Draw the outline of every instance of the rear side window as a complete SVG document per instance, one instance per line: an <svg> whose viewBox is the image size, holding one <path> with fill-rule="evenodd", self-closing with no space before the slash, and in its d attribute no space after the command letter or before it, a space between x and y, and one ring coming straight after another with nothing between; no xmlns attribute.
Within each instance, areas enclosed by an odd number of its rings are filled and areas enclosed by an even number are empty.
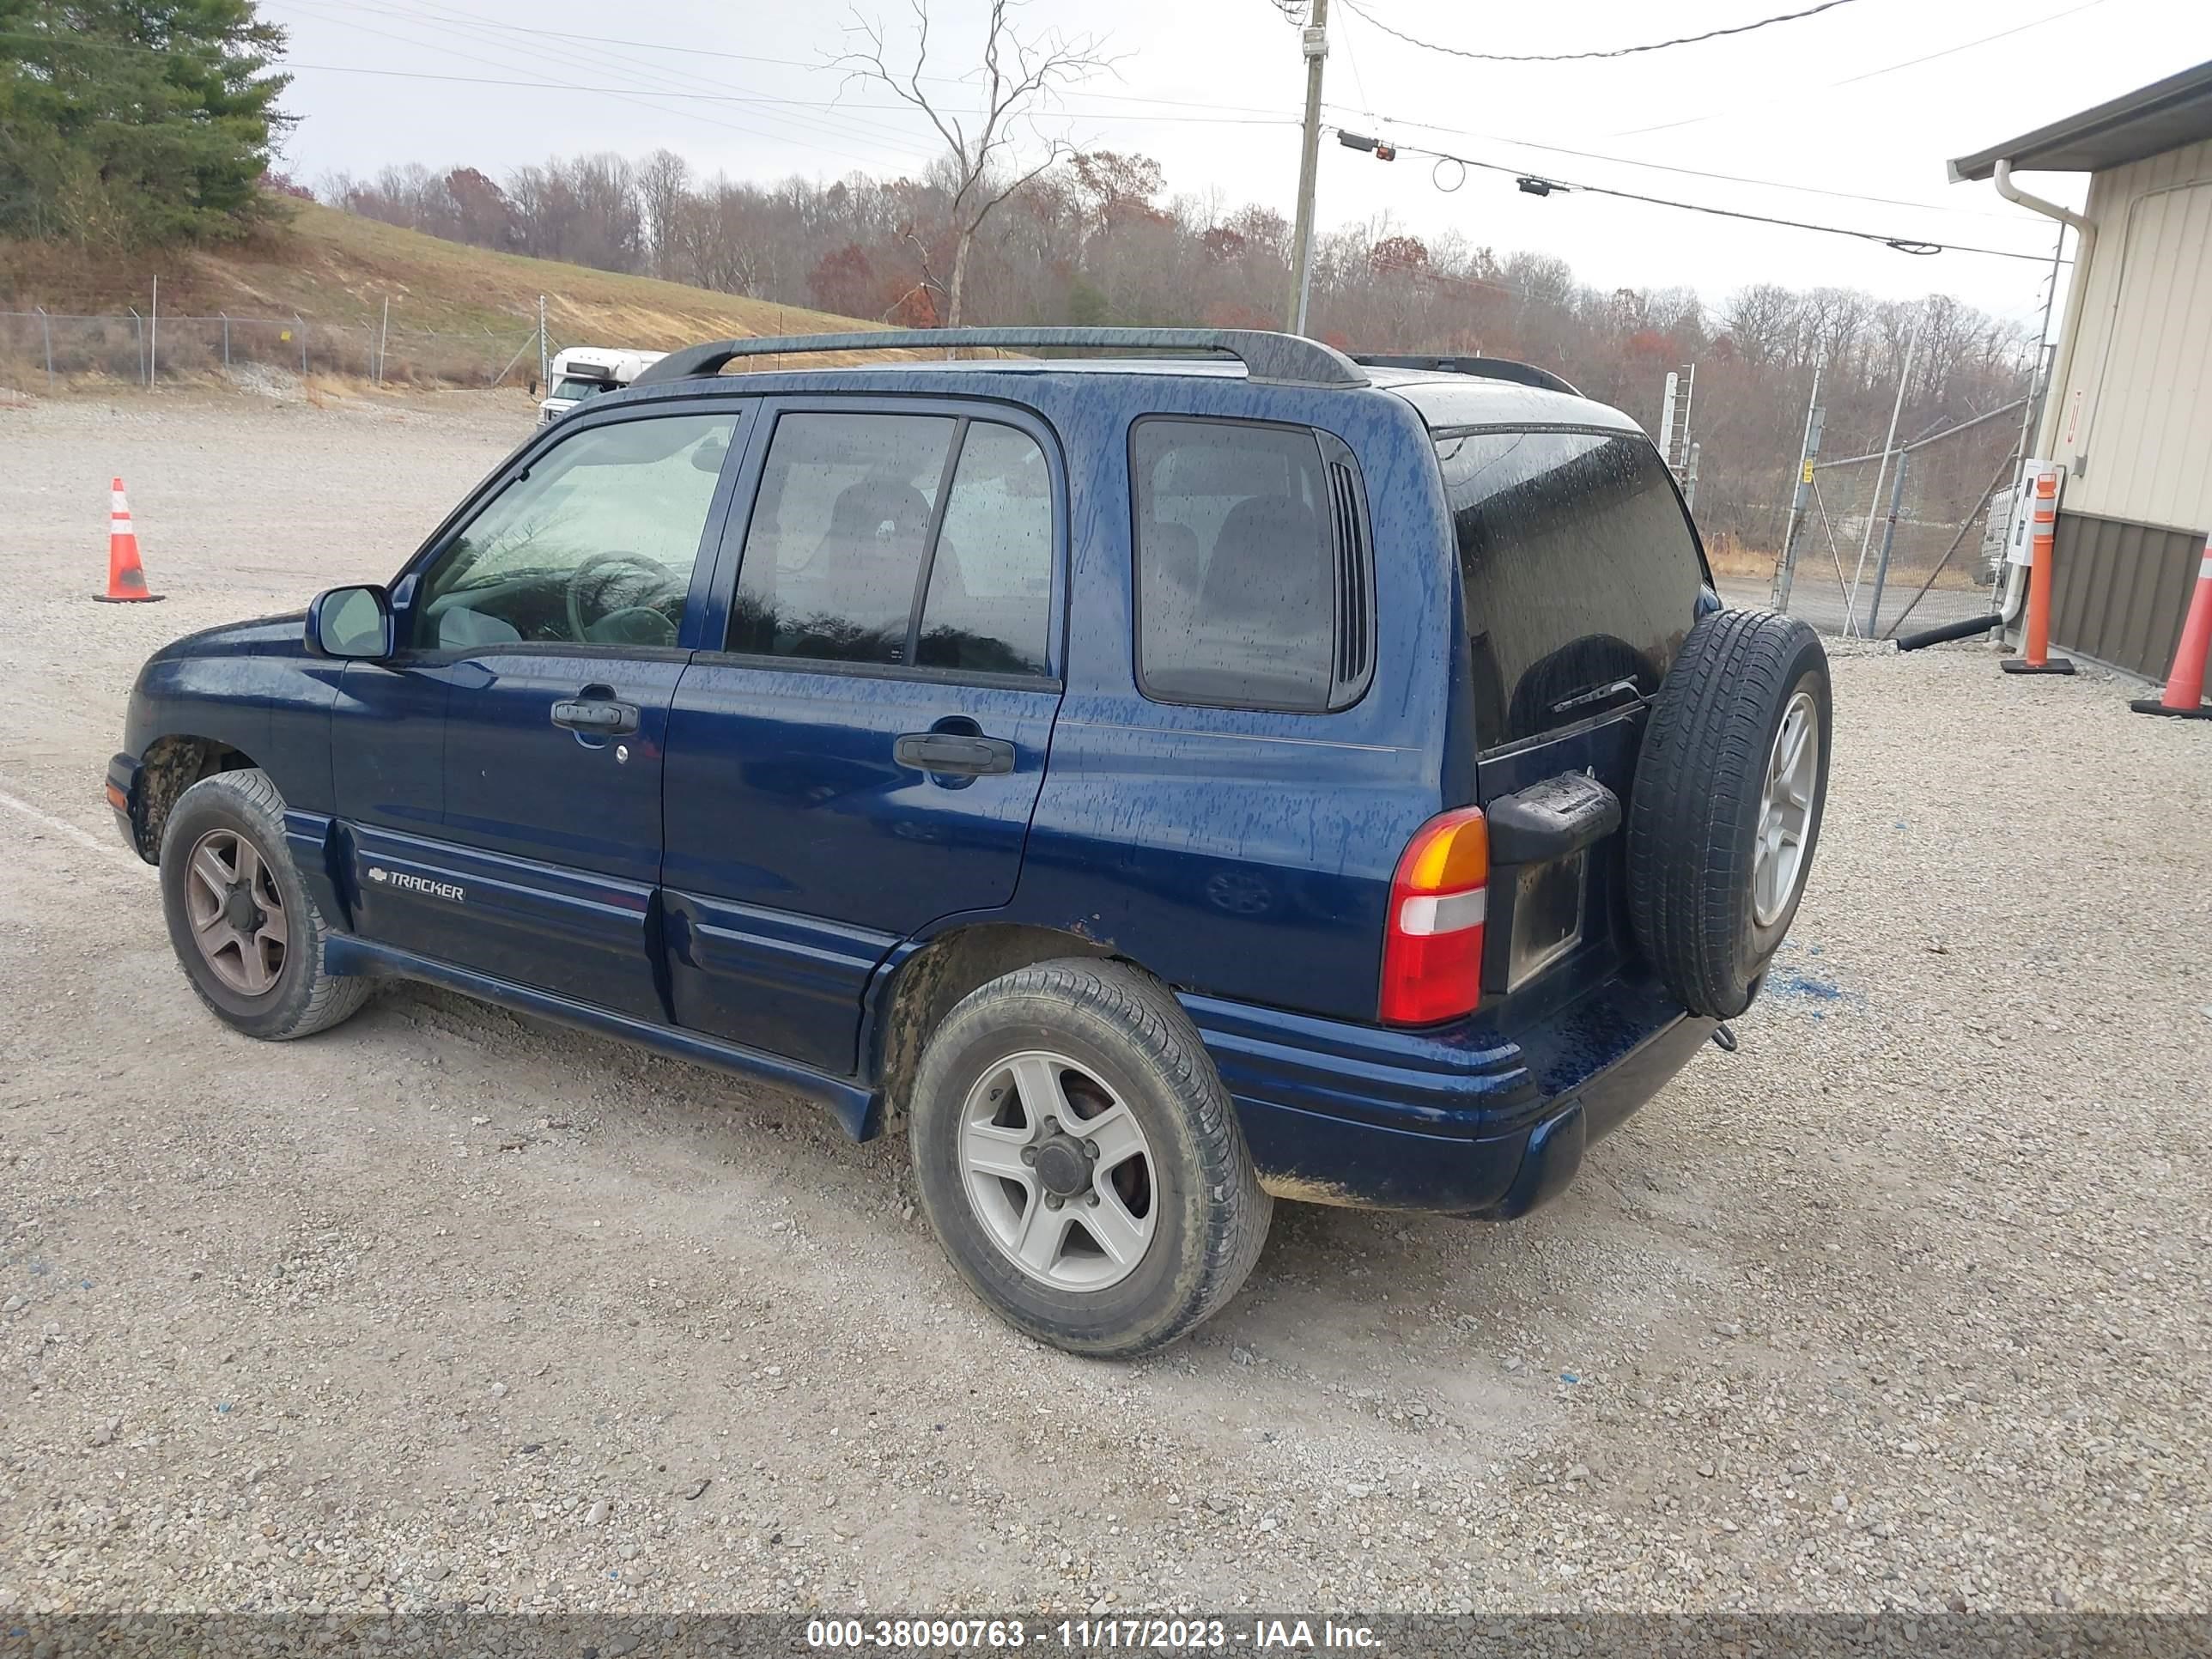
<svg viewBox="0 0 2212 1659"><path fill-rule="evenodd" d="M1520 741L1601 711L1608 692L1626 680L1643 693L1655 692L1691 626L1705 571L1694 537L1662 460L1640 434L1485 430L1438 434L1437 444L1456 538L1473 661L1478 732L1486 748Z"/></svg>
<svg viewBox="0 0 2212 1659"><path fill-rule="evenodd" d="M726 647L734 652L833 661L1030 675L1046 674L1054 542L1051 482L1042 450L1028 434L1006 426L930 415L793 413L778 419L748 528Z"/></svg>
<svg viewBox="0 0 2212 1659"><path fill-rule="evenodd" d="M1317 712L1350 705L1363 691L1371 667L1373 623L1365 505L1350 452L1337 440L1310 428L1233 422L1146 418L1133 428L1130 447L1139 617L1138 670L1141 689L1157 702Z"/></svg>

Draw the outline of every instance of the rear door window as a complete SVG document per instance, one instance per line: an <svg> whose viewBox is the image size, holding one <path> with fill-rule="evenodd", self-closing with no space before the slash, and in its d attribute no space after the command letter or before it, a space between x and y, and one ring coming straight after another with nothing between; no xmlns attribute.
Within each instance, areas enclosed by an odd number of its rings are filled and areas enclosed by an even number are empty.
<svg viewBox="0 0 2212 1659"><path fill-rule="evenodd" d="M885 665L904 663L908 626L957 423L951 417L797 412L778 419L744 544L728 648L768 654Z"/></svg>
<svg viewBox="0 0 2212 1659"><path fill-rule="evenodd" d="M1047 676L1054 527L1052 477L1042 449L1029 434L994 422L933 415L789 412L777 421L746 535L726 648L736 653L981 673Z"/></svg>
<svg viewBox="0 0 2212 1659"><path fill-rule="evenodd" d="M1693 533L1664 465L1650 441L1637 433L1487 430L1439 433L1436 441L1456 538L1473 661L1478 732L1486 749L1518 742L1603 711L1626 682L1644 694L1656 691L1693 621L1705 570Z"/></svg>
<svg viewBox="0 0 2212 1659"><path fill-rule="evenodd" d="M1043 453L1033 438L1011 427L973 422L965 429L936 546L917 644L916 660L922 667L1045 675L1053 568L1053 503L1050 477Z"/></svg>
<svg viewBox="0 0 2212 1659"><path fill-rule="evenodd" d="M1157 702L1315 712L1348 706L1363 691L1371 657L1372 605L1364 502L1349 451L1339 441L1310 428L1150 417L1133 428L1130 451L1139 617L1138 674L1144 693Z"/></svg>

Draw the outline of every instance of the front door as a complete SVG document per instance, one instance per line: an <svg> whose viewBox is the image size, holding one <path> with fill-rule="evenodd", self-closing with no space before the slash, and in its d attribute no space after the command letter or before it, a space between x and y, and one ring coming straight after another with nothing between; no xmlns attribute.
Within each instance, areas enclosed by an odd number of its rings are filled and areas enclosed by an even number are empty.
<svg viewBox="0 0 2212 1659"><path fill-rule="evenodd" d="M737 577L722 636L684 668L668 723L665 883L672 999L679 1024L844 1074L854 1072L863 992L872 972L896 942L954 913L987 910L1012 898L1060 701L1056 631L1066 517L1056 450L1047 430L1012 414L902 402L884 409L787 404L767 412L738 493L752 508L732 514L718 590Z"/></svg>
<svg viewBox="0 0 2212 1659"><path fill-rule="evenodd" d="M581 426L536 453L398 589L401 647L390 662L350 665L333 733L341 814L347 824L359 932L384 942L638 1018L665 1021L652 927L662 845L661 789L669 706L686 660L692 589L740 416L726 409L704 412L649 412Z"/></svg>

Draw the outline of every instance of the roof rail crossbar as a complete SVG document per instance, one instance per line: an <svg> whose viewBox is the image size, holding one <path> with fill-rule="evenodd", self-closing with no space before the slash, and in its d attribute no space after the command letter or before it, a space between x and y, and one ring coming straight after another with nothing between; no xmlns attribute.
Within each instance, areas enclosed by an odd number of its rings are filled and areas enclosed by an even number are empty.
<svg viewBox="0 0 2212 1659"><path fill-rule="evenodd" d="M1473 375L1516 383L1540 389L1580 396L1579 390L1559 375L1540 368L1512 360L1489 357L1418 355L1352 354L1351 361L1362 366L1434 371Z"/></svg>
<svg viewBox="0 0 2212 1659"><path fill-rule="evenodd" d="M1203 351L1237 357L1253 382L1323 387L1362 387L1370 382L1351 359L1325 344L1300 337L1264 331L1170 328L991 327L914 331L881 331L726 340L693 346L670 353L641 374L634 384L641 386L715 374L738 358L843 351L992 348L1018 350L1072 348L1153 351Z"/></svg>

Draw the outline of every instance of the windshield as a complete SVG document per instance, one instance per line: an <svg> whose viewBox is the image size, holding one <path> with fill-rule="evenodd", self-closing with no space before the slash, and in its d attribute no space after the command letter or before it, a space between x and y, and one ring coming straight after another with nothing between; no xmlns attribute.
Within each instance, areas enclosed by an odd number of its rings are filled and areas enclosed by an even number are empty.
<svg viewBox="0 0 2212 1659"><path fill-rule="evenodd" d="M575 401L610 389L610 383L600 380L571 376L562 379L552 389L550 394L550 399L561 401Z"/></svg>

